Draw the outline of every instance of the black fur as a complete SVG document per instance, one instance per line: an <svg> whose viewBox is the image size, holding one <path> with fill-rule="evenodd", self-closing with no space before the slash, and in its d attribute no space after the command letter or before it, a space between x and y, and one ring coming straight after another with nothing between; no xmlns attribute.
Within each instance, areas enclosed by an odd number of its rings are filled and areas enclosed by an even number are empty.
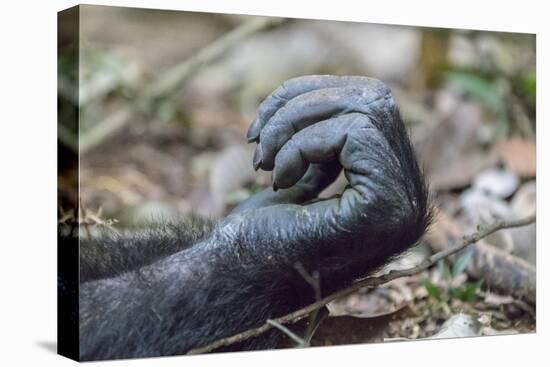
<svg viewBox="0 0 550 367"><path fill-rule="evenodd" d="M214 228L201 224L203 229L196 230L185 224L164 226L145 235L125 236L108 232L98 238L81 241L80 316L80 357L84 360L155 356L181 354L214 341L263 324L267 320L293 311L314 301L314 290L296 270L297 263L310 272L319 271L323 296L348 285L354 280L367 275L416 243L426 230L431 218L427 188L391 93L380 81L361 77L308 76L291 80L275 91L260 107L258 117L249 130L248 139L259 144L254 166L273 170L275 191L270 188L245 202ZM335 178L342 167L350 184L340 197L316 201L316 195ZM234 347L243 350L273 348L283 336L278 330L272 331Z"/></svg>
<svg viewBox="0 0 550 367"><path fill-rule="evenodd" d="M146 229L125 231L121 233L108 226L93 228L101 232L90 239L88 231L84 231L80 241L80 283L98 279L116 276L126 272L138 269L176 252L183 250L204 239L212 229L213 223L207 220L196 217L190 217L177 221L160 221Z"/></svg>

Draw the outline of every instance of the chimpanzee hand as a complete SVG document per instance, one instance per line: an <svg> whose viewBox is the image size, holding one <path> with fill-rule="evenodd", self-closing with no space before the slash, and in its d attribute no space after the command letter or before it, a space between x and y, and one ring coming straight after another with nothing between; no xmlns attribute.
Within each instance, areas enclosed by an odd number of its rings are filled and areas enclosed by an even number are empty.
<svg viewBox="0 0 550 367"><path fill-rule="evenodd" d="M383 263L391 256L410 246L422 235L429 221L429 208L427 202L427 191L391 92L381 81L365 77L344 77L318 75L291 79L275 90L259 107L257 117L249 128L247 139L258 143L253 160L254 167L272 171L273 190L269 189L243 203L226 221L229 235L242 244L269 242L265 247L272 257L279 253L285 262L313 260L309 267L333 269L333 260L348 255L348 261L362 263L364 270ZM342 167L350 184L340 197L320 201L308 202L333 181ZM284 243L283 247L292 247L292 251L280 249L274 254L273 243ZM299 206L282 203L304 204ZM266 228L277 229L266 232ZM291 258L287 254L297 255Z"/></svg>

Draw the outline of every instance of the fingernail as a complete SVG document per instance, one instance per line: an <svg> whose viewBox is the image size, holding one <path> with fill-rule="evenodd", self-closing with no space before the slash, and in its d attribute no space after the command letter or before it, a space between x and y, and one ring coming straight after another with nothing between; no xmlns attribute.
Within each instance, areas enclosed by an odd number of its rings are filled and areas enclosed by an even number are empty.
<svg viewBox="0 0 550 367"><path fill-rule="evenodd" d="M262 162L262 151L261 144L258 144L255 150L253 160L253 164L254 170L258 170Z"/></svg>
<svg viewBox="0 0 550 367"><path fill-rule="evenodd" d="M273 191L277 191L279 188L276 182L275 176L275 172L272 172L271 177L271 183L273 190Z"/></svg>
<svg viewBox="0 0 550 367"><path fill-rule="evenodd" d="M250 143L254 141L257 141L259 137L259 125L257 117L252 123L249 128L247 132L246 139L248 143Z"/></svg>

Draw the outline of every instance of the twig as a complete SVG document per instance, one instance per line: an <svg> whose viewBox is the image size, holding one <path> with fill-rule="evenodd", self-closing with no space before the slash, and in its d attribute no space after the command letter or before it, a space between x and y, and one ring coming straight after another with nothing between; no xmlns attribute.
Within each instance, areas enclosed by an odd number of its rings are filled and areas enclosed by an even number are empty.
<svg viewBox="0 0 550 367"><path fill-rule="evenodd" d="M77 150L81 154L98 145L107 138L123 128L128 122L132 120L133 112L131 108L124 108L110 115L89 131L80 135L80 139Z"/></svg>
<svg viewBox="0 0 550 367"><path fill-rule="evenodd" d="M190 350L187 354L200 354L209 352L217 349L221 347L231 345L259 335L273 328L273 322L280 324L293 323L304 318L314 311L335 300L351 294L363 288L379 286L397 278L409 276L419 273L428 268L440 260L456 253L485 237L501 229L519 227L534 223L536 219L536 214L522 219L507 221L500 220L486 226L478 226L477 232L463 237L461 242L435 254L418 265L409 269L399 270L394 270L382 275L366 278L356 282L349 287L330 295L303 308L278 318L273 319L270 323L266 323L259 327L247 330L229 337L223 338L216 341L205 346Z"/></svg>
<svg viewBox="0 0 550 367"><path fill-rule="evenodd" d="M532 304L536 303L536 267L524 259L516 256L499 248L480 241L471 253L472 257L467 269L468 274L477 279L483 279L486 287L497 290L505 294L511 295L515 298L524 300Z"/></svg>
<svg viewBox="0 0 550 367"><path fill-rule="evenodd" d="M305 340L300 337L293 332L289 329L276 321L271 319L266 320L266 324L268 324L278 329L288 336L293 340L301 347L306 346L306 344Z"/></svg>
<svg viewBox="0 0 550 367"><path fill-rule="evenodd" d="M149 113L157 101L173 93L180 88L203 66L218 58L239 42L253 34L284 22L284 18L267 17L265 18L254 18L245 22L223 36L217 39L194 55L183 62L174 66L164 73L140 94L135 98L136 102L135 107L141 112ZM135 111L132 106L119 110L113 117L108 117L89 132L85 134L81 134L79 148L81 154L97 145L120 130L131 121ZM76 141L76 139L67 138L68 141Z"/></svg>
<svg viewBox="0 0 550 367"><path fill-rule="evenodd" d="M153 84L145 93L145 97L149 99L157 99L172 93L179 88L203 65L212 61L219 57L229 49L242 40L253 34L279 24L285 20L283 18L267 17L265 18L254 18L240 25L230 32L221 37L207 47L204 48L183 63L175 66L166 72L158 79Z"/></svg>
<svg viewBox="0 0 550 367"><path fill-rule="evenodd" d="M294 266L300 274L312 287L314 291L315 301L319 301L321 299L321 295L320 276L319 272L315 271L310 275L300 262ZM311 313L309 323L304 335L303 342L300 346L303 347L309 345L311 339L321 320L318 320L319 309L317 309Z"/></svg>
<svg viewBox="0 0 550 367"><path fill-rule="evenodd" d="M321 324L329 315L328 307L324 306L311 313L309 324L304 337L305 346L309 346L314 335Z"/></svg>

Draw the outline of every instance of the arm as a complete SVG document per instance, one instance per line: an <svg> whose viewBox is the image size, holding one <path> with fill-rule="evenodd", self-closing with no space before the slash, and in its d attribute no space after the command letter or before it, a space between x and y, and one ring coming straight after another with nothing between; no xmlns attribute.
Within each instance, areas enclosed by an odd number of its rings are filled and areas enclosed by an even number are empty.
<svg viewBox="0 0 550 367"><path fill-rule="evenodd" d="M254 160L255 167L273 171L273 190L267 190L243 204L218 225L206 239L194 246L133 272L84 284L80 289L81 354L84 359L149 356L183 353L190 349L262 324L268 319L282 315L314 301L314 291L294 268L299 263L307 270L320 272L322 292L326 294L345 286L355 279L368 274L414 244L424 232L430 220L427 190L392 95L382 83L374 79L359 77L310 76L290 80L266 99L248 133L248 140L259 143ZM311 200L335 177L342 167L350 184L339 197L319 201ZM239 346L243 350L274 347L280 334L275 330Z"/></svg>
<svg viewBox="0 0 550 367"><path fill-rule="evenodd" d="M101 232L97 235L91 235L90 231L83 231L79 243L79 282L83 283L94 280L116 276L150 264L167 256L185 249L206 238L212 230L212 223L194 216L176 221L152 223L152 227L145 229L134 229L120 232L108 227L100 227L96 230Z"/></svg>

